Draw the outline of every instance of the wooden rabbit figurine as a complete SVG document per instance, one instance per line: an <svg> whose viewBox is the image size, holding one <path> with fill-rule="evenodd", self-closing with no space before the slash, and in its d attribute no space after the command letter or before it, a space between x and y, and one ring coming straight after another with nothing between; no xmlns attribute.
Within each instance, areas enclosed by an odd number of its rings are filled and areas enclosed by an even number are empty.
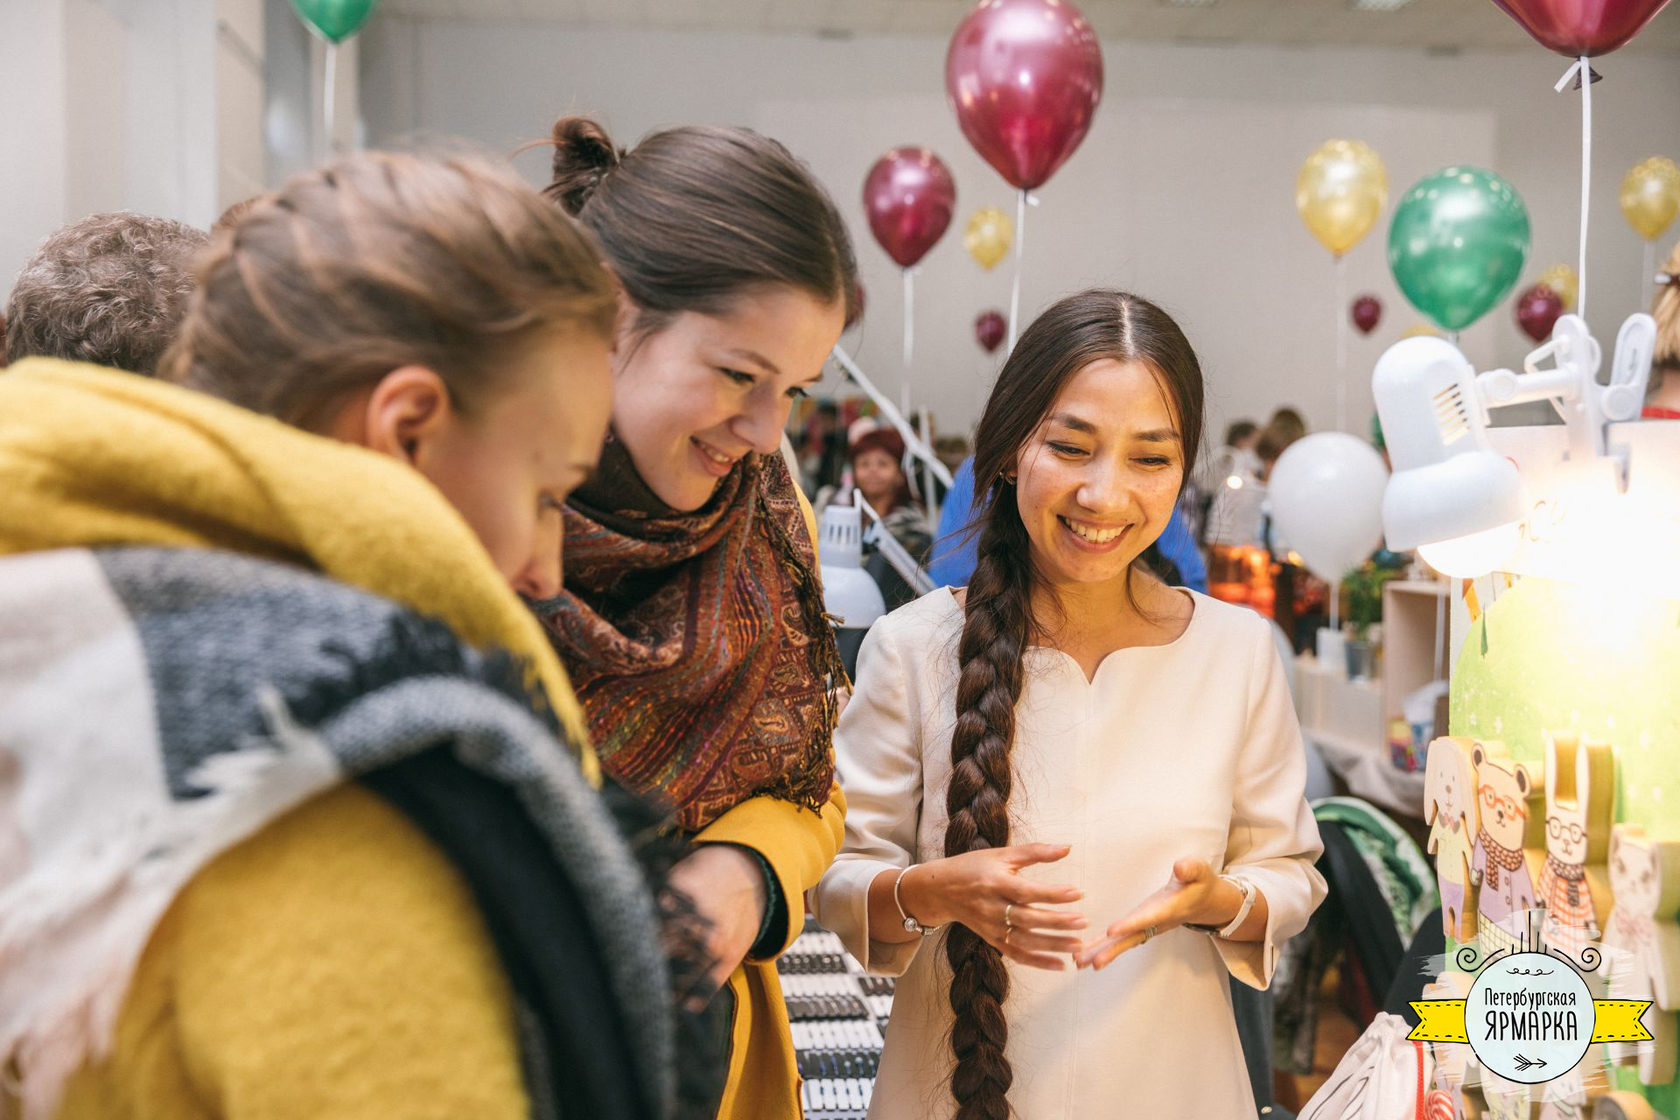
<svg viewBox="0 0 1680 1120"><path fill-rule="evenodd" d="M1615 899L1606 926L1604 944L1622 954L1611 961L1611 998L1651 998L1654 1004L1642 1020L1655 1041L1636 1045L1617 1044L1611 1052L1620 1059L1637 1052L1639 1076L1644 1084L1662 1084L1673 1080L1676 1067L1676 1001L1680 999L1680 928L1674 917L1680 906L1680 842L1648 838L1637 824L1614 824L1609 847L1609 883Z"/></svg>
<svg viewBox="0 0 1680 1120"><path fill-rule="evenodd" d="M1428 749L1425 774L1425 816L1430 828L1426 849L1434 857L1442 906L1444 935L1449 938L1465 943L1476 937L1477 889L1472 883L1473 846L1480 827L1475 767L1472 758L1474 740L1462 737L1440 737L1431 742Z"/></svg>
<svg viewBox="0 0 1680 1120"><path fill-rule="evenodd" d="M1546 932L1548 943L1575 951L1600 938L1609 915L1610 901L1605 865L1614 810L1614 750L1608 743L1588 742L1573 733L1545 732L1546 780L1545 790L1547 857L1539 877L1538 894L1547 909Z"/></svg>
<svg viewBox="0 0 1680 1120"><path fill-rule="evenodd" d="M1498 741L1476 741L1472 748L1479 802L1479 826L1473 850L1472 877L1478 887L1478 922L1497 925L1538 905L1534 877L1544 861L1545 825L1541 815L1543 791L1525 765L1510 759Z"/></svg>

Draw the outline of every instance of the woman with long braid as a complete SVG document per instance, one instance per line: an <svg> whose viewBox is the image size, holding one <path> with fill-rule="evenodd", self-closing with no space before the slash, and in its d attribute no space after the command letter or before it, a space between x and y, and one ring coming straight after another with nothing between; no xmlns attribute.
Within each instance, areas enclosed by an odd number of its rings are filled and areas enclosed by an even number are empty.
<svg viewBox="0 0 1680 1120"><path fill-rule="evenodd" d="M1202 378L1195 354L1176 324L1154 304L1120 291L1092 290L1062 299L1025 331L996 383L976 436L978 565L967 589L935 591L883 620L864 642L855 692L836 733L837 765L849 805L844 850L815 893L818 915L872 971L901 975L870 1112L871 1119L1141 1116L1245 1117L1255 1112L1229 1004L1228 973L1258 988L1268 984L1279 943L1301 929L1326 888L1312 866L1321 844L1303 793L1304 758L1284 676L1262 617L1156 580L1138 560L1166 525L1202 437Z"/></svg>

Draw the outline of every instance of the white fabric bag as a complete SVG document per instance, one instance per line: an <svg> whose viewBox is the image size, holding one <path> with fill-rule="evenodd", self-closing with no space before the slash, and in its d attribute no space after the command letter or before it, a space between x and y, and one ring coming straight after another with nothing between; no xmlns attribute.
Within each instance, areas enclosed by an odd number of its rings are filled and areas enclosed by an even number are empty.
<svg viewBox="0 0 1680 1120"><path fill-rule="evenodd" d="M1432 1061L1427 1044L1406 1040L1411 1027L1400 1017L1381 1012L1344 1056L1330 1076L1299 1114L1299 1120L1425 1120L1425 1094L1430 1083Z"/></svg>

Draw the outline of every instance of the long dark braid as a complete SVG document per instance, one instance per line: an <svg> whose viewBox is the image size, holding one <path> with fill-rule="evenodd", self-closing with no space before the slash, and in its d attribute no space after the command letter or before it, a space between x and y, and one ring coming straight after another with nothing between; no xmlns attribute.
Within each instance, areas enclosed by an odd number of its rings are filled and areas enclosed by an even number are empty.
<svg viewBox="0 0 1680 1120"><path fill-rule="evenodd" d="M1026 533L1014 511L1014 489L1005 483L994 502L1010 508L990 518L978 542L977 564L966 595L966 618L959 645L960 676L956 698L957 720L952 742L953 767L946 798L949 817L944 853L947 857L1010 844L1008 804L1012 786L1011 752L1016 722L1016 706L1023 688L1023 660L1030 633L1030 568L1022 562L1027 550ZM1009 1110L1006 1095L1014 1076L1005 1054L1008 1027L1003 1011L1010 981L1001 953L960 923L950 928L944 949L953 974L949 997L954 1017L951 1045L957 1062L951 1079L958 1120L1006 1120Z"/></svg>
<svg viewBox="0 0 1680 1120"><path fill-rule="evenodd" d="M1183 446L1183 475L1190 475L1202 432L1202 378L1196 356L1173 319L1152 303L1124 292L1094 288L1060 300L1028 327L1000 374L976 433L974 475L979 513L969 532L978 533L977 563L964 600L965 620L958 647L959 667L944 855L950 857L1011 843L1009 812L1017 705L1023 691L1025 651L1037 631L1031 598L1035 580L1029 536L1019 514L1014 474L1019 456L1071 377L1094 361L1146 361L1171 398ZM954 923L947 933L945 951L951 970L952 1046L955 1062L951 1085L958 1120L1008 1120L1012 1069L1006 1056L1009 977L1002 953L968 927Z"/></svg>

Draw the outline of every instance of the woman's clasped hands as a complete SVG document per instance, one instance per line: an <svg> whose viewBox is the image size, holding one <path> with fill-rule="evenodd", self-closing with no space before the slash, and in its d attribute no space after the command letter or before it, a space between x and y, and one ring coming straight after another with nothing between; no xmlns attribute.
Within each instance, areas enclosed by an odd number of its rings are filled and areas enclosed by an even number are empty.
<svg viewBox="0 0 1680 1120"><path fill-rule="evenodd" d="M1075 934L1088 926L1085 916L1065 907L1082 899L1084 893L1074 886L1040 884L1018 874L1028 865L1057 862L1070 854L1069 844L1029 843L968 853L912 866L899 880L902 910L927 928L955 922L965 925L1015 963L1057 972L1074 966L1101 970L1124 953L1173 928L1186 925L1218 929L1233 920L1244 900L1241 891L1220 877L1206 861L1190 858L1175 861L1168 883L1107 927L1103 937L1086 943Z"/></svg>
<svg viewBox="0 0 1680 1120"><path fill-rule="evenodd" d="M968 927L1006 957L1019 964L1055 971L1067 970L1070 958L1084 944L1074 932L1084 930L1088 923L1082 914L1060 908L1083 899L1083 892L1072 886L1041 884L1018 874L1024 867L1061 860L1069 854L1069 844L1031 843L971 852L911 866L899 880L899 897L903 910L926 928L956 922Z"/></svg>

